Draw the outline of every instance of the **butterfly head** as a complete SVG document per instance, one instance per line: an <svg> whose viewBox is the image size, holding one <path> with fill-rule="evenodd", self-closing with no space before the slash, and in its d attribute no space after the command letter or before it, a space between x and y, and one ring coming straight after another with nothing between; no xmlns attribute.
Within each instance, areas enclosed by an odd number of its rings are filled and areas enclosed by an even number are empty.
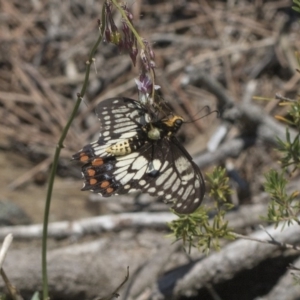
<svg viewBox="0 0 300 300"><path fill-rule="evenodd" d="M165 119L162 120L162 122L166 127L166 128L169 132L169 134L173 134L177 132L180 128L184 121L185 120L181 117L176 115L171 115Z"/></svg>

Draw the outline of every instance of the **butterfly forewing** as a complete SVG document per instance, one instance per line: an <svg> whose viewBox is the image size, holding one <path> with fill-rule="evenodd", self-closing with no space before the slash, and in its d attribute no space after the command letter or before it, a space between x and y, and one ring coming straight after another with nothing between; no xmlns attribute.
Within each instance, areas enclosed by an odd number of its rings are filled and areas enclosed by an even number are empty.
<svg viewBox="0 0 300 300"><path fill-rule="evenodd" d="M144 108L136 101L125 98L113 98L102 101L96 108L96 115L98 116L100 123L100 132L98 140L87 145L72 157L75 159L81 160L83 162L89 162L96 157L100 157L103 158L107 156L112 156L105 150L110 146L131 138L134 138L138 140L141 133L141 128L146 124L146 119L150 119L150 116Z"/></svg>
<svg viewBox="0 0 300 300"><path fill-rule="evenodd" d="M99 193L104 197L108 197L114 194L123 194L139 190L154 196L159 196L166 202L173 204L173 209L179 213L191 213L197 209L203 198L205 191L205 186L203 178L199 169L185 149L174 136L175 131L171 121L174 116L164 123L157 120L156 115L137 101L125 98L115 98L106 100L99 104L96 110L97 115L101 123L100 135L98 140L86 146L72 157L86 163L82 169L85 180L83 190L89 190ZM151 139L148 133L155 125L160 133L160 138Z"/></svg>
<svg viewBox="0 0 300 300"><path fill-rule="evenodd" d="M136 130L140 130L143 125L150 121L151 117L143 107L136 101L130 99L124 98L119 98L115 99L109 99L102 102L97 106L96 110L96 114L99 118L101 127L99 139L98 141L105 143L111 140L120 139L126 139L134 134Z"/></svg>

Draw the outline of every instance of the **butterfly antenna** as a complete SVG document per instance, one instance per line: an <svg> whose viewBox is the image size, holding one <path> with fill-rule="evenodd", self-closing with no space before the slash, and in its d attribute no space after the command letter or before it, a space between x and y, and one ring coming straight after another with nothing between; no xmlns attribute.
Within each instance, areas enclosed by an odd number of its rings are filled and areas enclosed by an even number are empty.
<svg viewBox="0 0 300 300"><path fill-rule="evenodd" d="M210 107L207 105L202 108L201 108L199 112L198 112L193 116L191 121L186 121L183 123L192 123L196 121L206 117L214 113L218 114L217 115L217 119L218 118L220 117L220 113L217 109L210 111ZM196 119L192 119L197 115L203 110L206 109L209 111L206 114Z"/></svg>

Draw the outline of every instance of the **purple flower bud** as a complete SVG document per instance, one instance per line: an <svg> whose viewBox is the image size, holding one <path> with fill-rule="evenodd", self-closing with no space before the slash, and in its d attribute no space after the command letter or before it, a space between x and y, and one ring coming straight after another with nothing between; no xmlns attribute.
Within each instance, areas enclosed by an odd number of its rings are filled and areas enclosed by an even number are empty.
<svg viewBox="0 0 300 300"><path fill-rule="evenodd" d="M112 32L114 33L118 31L118 29L114 22L112 15L109 16L109 21L111 28Z"/></svg>
<svg viewBox="0 0 300 300"><path fill-rule="evenodd" d="M128 10L127 16L130 21L134 20L133 19L133 16Z"/></svg>
<svg viewBox="0 0 300 300"><path fill-rule="evenodd" d="M127 18L131 21L133 20L133 16L129 10L126 4L122 6L122 7L126 14Z"/></svg>
<svg viewBox="0 0 300 300"><path fill-rule="evenodd" d="M139 93L139 100L144 104L153 104L153 100L150 96L152 92L152 89L153 85L150 78L145 74L141 74L139 79L140 80L136 79L135 80ZM160 86L156 85L154 85L154 89L156 90L160 88Z"/></svg>
<svg viewBox="0 0 300 300"><path fill-rule="evenodd" d="M109 29L105 29L105 38L107 42L111 42L111 33Z"/></svg>
<svg viewBox="0 0 300 300"><path fill-rule="evenodd" d="M151 59L154 60L155 58L155 54L153 50L151 50L153 49L149 47L149 54Z"/></svg>
<svg viewBox="0 0 300 300"><path fill-rule="evenodd" d="M138 53L138 49L136 48L132 48L130 52L129 53L129 54L134 66L136 65L136 58Z"/></svg>
<svg viewBox="0 0 300 300"><path fill-rule="evenodd" d="M142 62L146 68L147 64L148 66L148 61L145 51L142 49L140 53L140 55Z"/></svg>
<svg viewBox="0 0 300 300"><path fill-rule="evenodd" d="M121 52L124 48L124 43L122 37L119 41L118 47Z"/></svg>
<svg viewBox="0 0 300 300"><path fill-rule="evenodd" d="M150 68L154 69L156 66L155 62L152 60L151 60L149 64L150 66Z"/></svg>
<svg viewBox="0 0 300 300"><path fill-rule="evenodd" d="M152 88L152 83L148 76L143 74L141 75L139 80L135 79L135 81L137 85L138 89L142 94L146 94L151 92Z"/></svg>
<svg viewBox="0 0 300 300"><path fill-rule="evenodd" d="M126 22L124 20L122 23L122 30L126 36L126 34L129 34L129 28Z"/></svg>

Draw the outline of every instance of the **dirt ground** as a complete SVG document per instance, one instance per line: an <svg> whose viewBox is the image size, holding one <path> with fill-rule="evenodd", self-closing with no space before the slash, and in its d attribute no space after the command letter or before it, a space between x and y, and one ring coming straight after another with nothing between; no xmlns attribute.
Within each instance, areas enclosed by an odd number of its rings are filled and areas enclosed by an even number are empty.
<svg viewBox="0 0 300 300"><path fill-rule="evenodd" d="M2 200L7 200L11 201L18 206L30 217L31 223L42 223L43 219L47 184L39 185L31 181L15 189L10 189L9 186L11 182L23 175L35 165L19 154L5 151L1 151L0 156L1 196ZM58 176L56 179L53 191L50 220L52 222L57 221L68 220L69 221L91 216L97 215L97 210L88 206L87 203L87 197L80 193L80 189L82 185L82 180L77 180L70 178L62 178Z"/></svg>

